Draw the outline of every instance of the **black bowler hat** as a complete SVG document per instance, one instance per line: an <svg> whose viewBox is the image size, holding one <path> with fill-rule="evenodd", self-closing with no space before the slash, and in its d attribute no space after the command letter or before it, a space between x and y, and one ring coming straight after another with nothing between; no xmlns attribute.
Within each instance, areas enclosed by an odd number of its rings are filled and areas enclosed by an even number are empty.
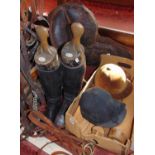
<svg viewBox="0 0 155 155"><path fill-rule="evenodd" d="M111 128L116 126L122 122L126 114L126 105L117 100L113 99L111 95L106 91L102 89L95 87L88 89L87 91L82 94L80 101L80 107L82 116L87 120L95 125L97 125L102 126L107 128Z"/></svg>

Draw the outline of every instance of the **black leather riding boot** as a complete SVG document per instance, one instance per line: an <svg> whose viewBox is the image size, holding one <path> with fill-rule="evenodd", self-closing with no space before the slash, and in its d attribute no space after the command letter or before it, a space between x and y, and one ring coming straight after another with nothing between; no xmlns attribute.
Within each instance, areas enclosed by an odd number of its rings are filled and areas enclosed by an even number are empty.
<svg viewBox="0 0 155 155"><path fill-rule="evenodd" d="M39 68L38 67L39 78L45 93L46 98L47 102L47 106L46 115L50 120L54 121L56 115L60 107L61 103L61 99L62 77L62 66L60 65L58 69L54 70L47 70Z"/></svg>
<svg viewBox="0 0 155 155"><path fill-rule="evenodd" d="M74 67L69 67L64 64L62 64L63 66L63 82L64 96L64 100L62 105L57 115L55 120L55 124L60 127L64 127L65 123L65 113L70 105L73 101L76 96L77 96L80 91L82 87L82 83L85 71L85 61L84 63L79 65L80 66Z"/></svg>

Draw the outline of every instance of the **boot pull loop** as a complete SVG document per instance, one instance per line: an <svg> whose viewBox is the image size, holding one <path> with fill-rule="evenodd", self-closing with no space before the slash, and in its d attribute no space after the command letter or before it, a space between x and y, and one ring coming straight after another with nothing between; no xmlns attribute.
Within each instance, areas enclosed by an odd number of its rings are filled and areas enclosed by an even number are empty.
<svg viewBox="0 0 155 155"><path fill-rule="evenodd" d="M72 42L76 49L77 50L78 50L81 44L80 42L81 38L84 33L84 28L82 24L80 23L73 23L71 26L71 28L73 36Z"/></svg>
<svg viewBox="0 0 155 155"><path fill-rule="evenodd" d="M35 25L36 32L39 38L41 44L41 48L42 47L44 52L48 52L48 39L47 41L48 37L48 29L43 26L37 25Z"/></svg>

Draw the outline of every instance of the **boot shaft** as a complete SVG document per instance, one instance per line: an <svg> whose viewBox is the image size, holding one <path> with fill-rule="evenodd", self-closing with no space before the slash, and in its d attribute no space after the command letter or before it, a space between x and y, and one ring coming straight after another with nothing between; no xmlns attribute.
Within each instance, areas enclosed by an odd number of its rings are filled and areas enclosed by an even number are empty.
<svg viewBox="0 0 155 155"><path fill-rule="evenodd" d="M61 96L62 84L62 65L61 65L55 70L49 70L51 71L40 69L42 68L38 68L39 79L41 83L45 93L45 96L48 98L56 98Z"/></svg>

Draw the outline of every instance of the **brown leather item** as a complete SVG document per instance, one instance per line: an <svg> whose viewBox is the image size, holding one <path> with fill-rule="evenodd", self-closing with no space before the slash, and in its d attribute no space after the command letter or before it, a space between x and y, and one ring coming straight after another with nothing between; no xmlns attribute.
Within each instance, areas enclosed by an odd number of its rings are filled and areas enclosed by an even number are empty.
<svg viewBox="0 0 155 155"><path fill-rule="evenodd" d="M72 143L70 139L69 141L66 133L65 132L65 131L62 130L55 127L51 121L41 113L37 111L32 111L28 116L29 119L36 125L40 127L40 128L49 132L51 132L52 136L54 134L56 138L57 139L61 141L63 144L65 141L65 144L68 140L68 143L75 145L74 144L72 139ZM75 151L75 150L73 151L75 155L77 154L78 155L79 151L80 150ZM53 137L51 138L52 140L53 142ZM70 147L74 147L72 146L70 145ZM49 135L48 138L50 139ZM44 122L46 123L43 123Z"/></svg>
<svg viewBox="0 0 155 155"><path fill-rule="evenodd" d="M130 49L126 46L125 46L122 44L114 40L109 37L97 35L96 42L92 45L90 46L85 48L85 53L87 61L87 65L95 66L99 66L100 62L100 58L101 54L108 54L122 57L131 59L132 58L130 53L131 53Z"/></svg>
<svg viewBox="0 0 155 155"><path fill-rule="evenodd" d="M48 138L53 141L53 134L55 138L59 141L60 145L67 149L72 153L75 155L80 155L83 151L82 147L81 147L84 142L84 141L77 138L71 135L65 130L60 129L54 126L52 122L40 112L38 111L31 111L29 115L28 116L28 117L31 121L33 123L42 129L49 132L50 133L51 133L50 137L48 134Z"/></svg>
<svg viewBox="0 0 155 155"><path fill-rule="evenodd" d="M94 142L88 142L84 140L82 140L72 135L64 129L62 129L55 127L51 121L40 112L38 111L31 111L28 116L28 117L31 121L33 123L42 129L46 131L47 131L47 133L46 137L52 141L54 141L59 145L63 147L69 151L74 155L98 155L98 151L101 155L108 152L106 151L101 148L97 146L96 146ZM59 151L55 152L51 155L57 155L55 154L61 153L65 155L69 155L63 152ZM108 154L111 155L115 155L112 153Z"/></svg>
<svg viewBox="0 0 155 155"><path fill-rule="evenodd" d="M83 36L82 37L81 42L85 47L94 43L96 38L98 28L96 20L92 12L87 8L84 5L75 3L66 3L59 6L49 13L48 17L50 36L51 41L53 46L57 48L61 47L61 46L72 39L72 35L70 26L73 22L77 22L81 23L84 27L85 31Z"/></svg>
<svg viewBox="0 0 155 155"><path fill-rule="evenodd" d="M68 153L61 151L56 151L51 154L52 155L70 155Z"/></svg>

